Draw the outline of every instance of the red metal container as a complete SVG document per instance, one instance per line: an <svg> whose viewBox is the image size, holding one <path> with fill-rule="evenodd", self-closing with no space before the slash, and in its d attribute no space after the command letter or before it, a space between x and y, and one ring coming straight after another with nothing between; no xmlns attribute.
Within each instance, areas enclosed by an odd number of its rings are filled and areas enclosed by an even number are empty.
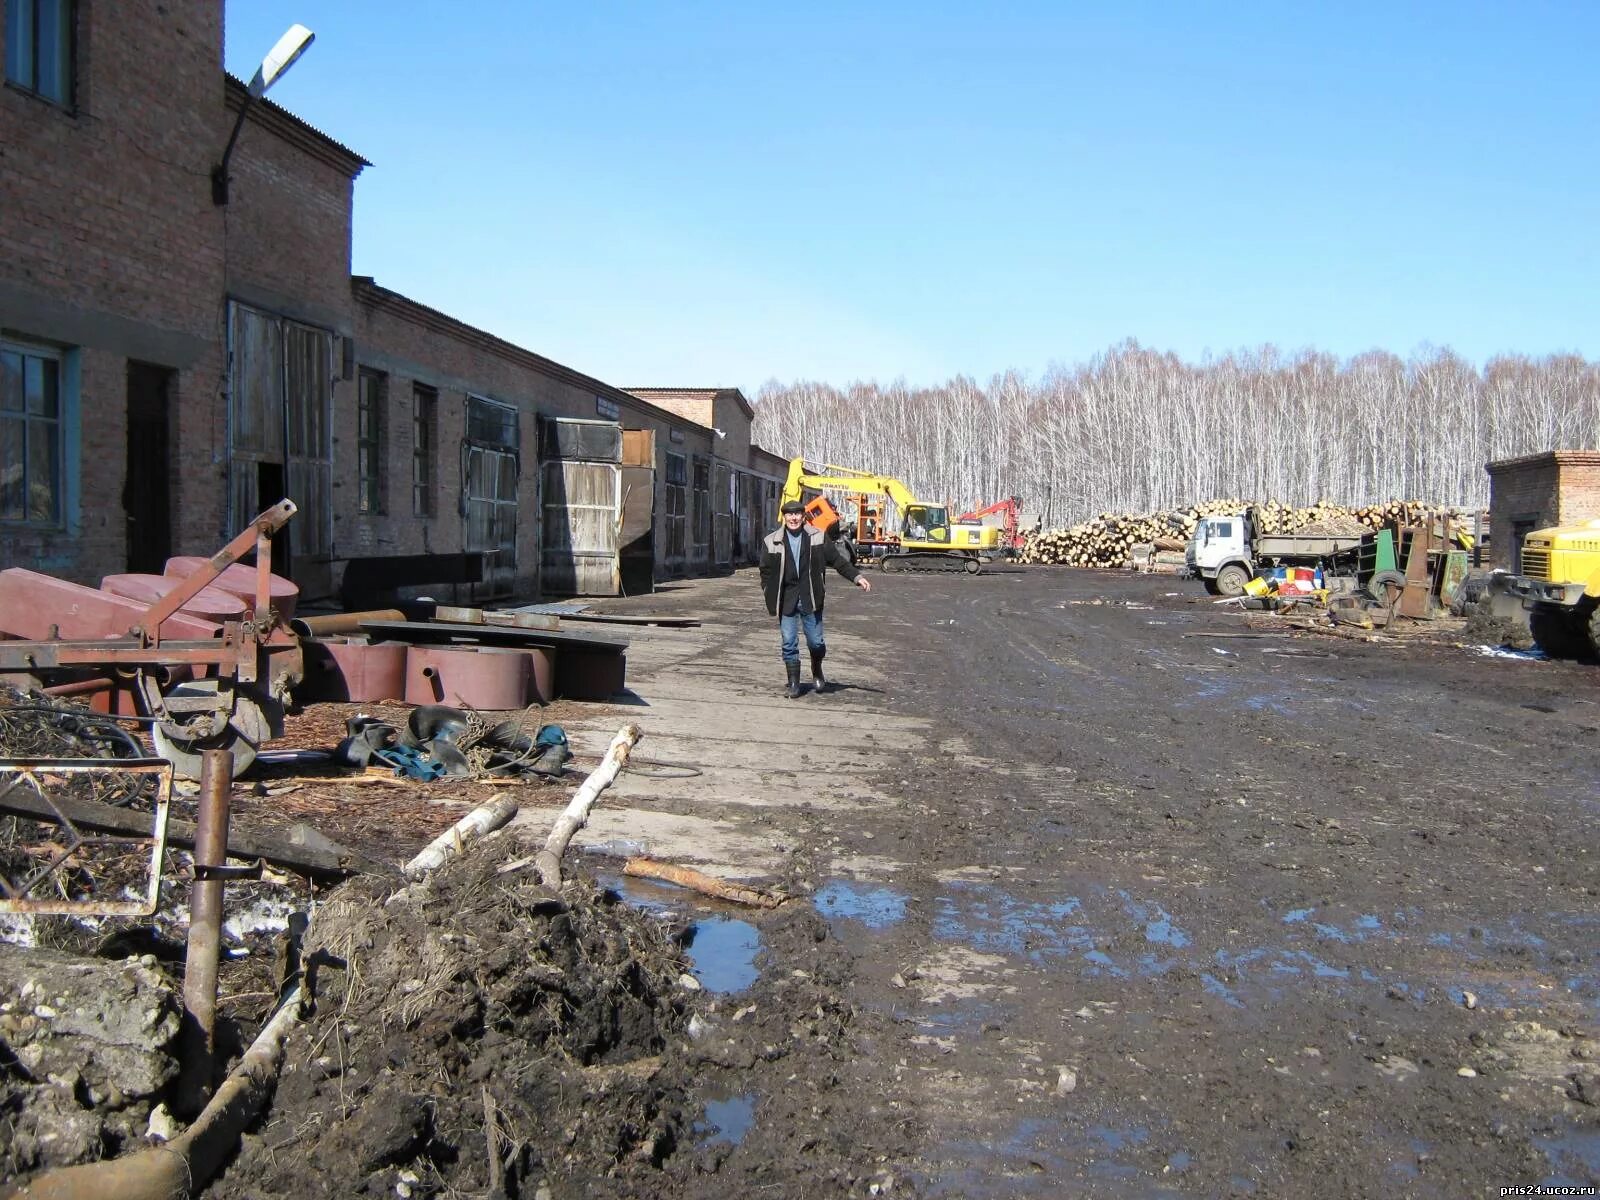
<svg viewBox="0 0 1600 1200"><path fill-rule="evenodd" d="M0 630L14 637L28 640L69 639L100 639L120 637L143 620L149 605L22 568L10 568L0 572ZM216 623L192 614L182 613L169 617L163 625L166 638L214 639L222 632Z"/></svg>
<svg viewBox="0 0 1600 1200"><path fill-rule="evenodd" d="M236 563L225 568L209 586L230 592L244 599L248 607L254 608L256 583L256 567ZM298 586L290 580L274 574L269 576L269 601L278 611L282 620L286 622L293 616L299 593ZM198 556L173 556L167 560L163 571L165 575L179 579L186 578L209 563L209 559Z"/></svg>
<svg viewBox="0 0 1600 1200"><path fill-rule="evenodd" d="M302 640L306 677L298 691L303 699L358 702L395 701L405 698L407 646L398 642L371 643L364 639L327 638Z"/></svg>
<svg viewBox="0 0 1600 1200"><path fill-rule="evenodd" d="M132 573L107 575L101 579L101 590L148 605L153 604L182 583L180 578L161 575ZM246 602L233 592L208 585L181 606L180 611L219 623L231 619L238 620L247 610Z"/></svg>
<svg viewBox="0 0 1600 1200"><path fill-rule="evenodd" d="M529 702L532 661L526 650L490 647L442 647L413 645L407 653L405 700L415 704L443 704L489 710L521 709Z"/></svg>
<svg viewBox="0 0 1600 1200"><path fill-rule="evenodd" d="M558 652L555 648L532 647L525 650L530 660L530 692L528 702L548 703L555 698L556 661Z"/></svg>

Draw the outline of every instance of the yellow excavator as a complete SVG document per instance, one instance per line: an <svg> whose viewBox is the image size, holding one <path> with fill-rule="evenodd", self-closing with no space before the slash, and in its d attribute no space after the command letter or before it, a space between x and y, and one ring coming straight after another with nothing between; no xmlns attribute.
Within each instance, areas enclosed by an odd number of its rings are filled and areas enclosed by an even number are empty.
<svg viewBox="0 0 1600 1200"><path fill-rule="evenodd" d="M791 461L781 499L805 502L808 523L827 534L847 538L855 556L878 560L885 571L962 571L979 574L984 558L999 552L1000 529L974 522L951 522L948 506L918 501L901 480L866 471L829 464L813 472L800 457ZM829 497L820 493L828 490L843 493L854 522L847 521Z"/></svg>

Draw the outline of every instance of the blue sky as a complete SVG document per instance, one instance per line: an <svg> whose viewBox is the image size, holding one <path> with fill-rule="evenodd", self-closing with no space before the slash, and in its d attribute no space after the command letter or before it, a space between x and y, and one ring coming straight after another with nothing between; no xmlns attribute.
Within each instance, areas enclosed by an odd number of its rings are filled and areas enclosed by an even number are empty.
<svg viewBox="0 0 1600 1200"><path fill-rule="evenodd" d="M1600 164L1594 137L1600 125L1600 5L1589 3L941 3L503 3L486 0L227 0L227 67L245 79L291 22L309 25L318 39L270 97L374 162L357 181L353 271L615 385L758 387L769 379L938 381L1080 361L1127 338L1192 359L1265 343L1351 354L1448 344L1477 364L1499 352L1600 354Z"/></svg>

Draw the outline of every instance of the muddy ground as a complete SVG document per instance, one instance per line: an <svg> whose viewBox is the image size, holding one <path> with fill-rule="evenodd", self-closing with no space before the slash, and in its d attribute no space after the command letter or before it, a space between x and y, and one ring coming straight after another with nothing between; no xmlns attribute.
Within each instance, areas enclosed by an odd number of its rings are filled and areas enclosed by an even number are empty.
<svg viewBox="0 0 1600 1200"><path fill-rule="evenodd" d="M791 703L837 712L816 759L851 750L862 709L882 707L934 721L941 744L895 760L873 780L889 802L829 809L797 850L851 977L844 991L857 1047L828 1080L789 1079L782 1063L748 1080L755 1121L721 1170L791 1177L769 1194L805 1194L806 1138L848 1130L860 1182L892 1174L895 1187L926 1195L1491 1195L1510 1183L1600 1183L1594 1054L1600 992L1595 817L1600 808L1600 674L1577 665L1485 656L1453 622L1379 641L1282 631L1272 618L1240 615L1168 577L1041 569L968 578L899 578L829 610L839 681L873 683ZM735 626L762 623L737 579L694 595L698 605ZM821 1099L809 1112L790 1097L797 1088Z"/></svg>
<svg viewBox="0 0 1600 1200"><path fill-rule="evenodd" d="M383 904L396 882L364 879L312 920L311 951L327 951L320 1010L294 1041L280 1094L211 1195L490 1195L489 1127L502 1153L501 1194L516 1196L1255 1196L1496 1195L1504 1185L1600 1183L1600 951L1594 823L1600 786L1600 675L1594 668L1483 654L1456 621L1364 638L1302 632L1234 610L1171 578L1037 568L966 577L882 577L870 596L837 587L828 610L830 691L785 700L773 631L748 572L598 606L606 612L699 616L698 630L635 629L625 704L561 709L585 770L621 720L642 726L641 763L608 793L571 855L575 887L553 898L499 864L540 843L566 791L534 785L504 844L444 875L419 898ZM316 807L338 837L394 859L454 819L471 798L421 790L308 782L286 793L281 776L240 806L245 820ZM622 856L642 851L791 896L777 911L745 910L621 876ZM318 707L292 722L290 743L314 746L345 714Z"/></svg>

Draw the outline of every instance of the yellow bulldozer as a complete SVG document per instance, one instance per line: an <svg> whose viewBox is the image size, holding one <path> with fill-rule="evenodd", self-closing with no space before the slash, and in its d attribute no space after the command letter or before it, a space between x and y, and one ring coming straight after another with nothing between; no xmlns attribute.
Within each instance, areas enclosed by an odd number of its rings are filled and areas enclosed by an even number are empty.
<svg viewBox="0 0 1600 1200"><path fill-rule="evenodd" d="M812 471L801 457L791 461L781 499L805 502L808 523L828 534L847 539L856 558L878 561L885 571L961 571L978 574L985 559L999 552L1000 529L979 523L950 521L949 506L918 501L902 481L871 472L829 464Z"/></svg>
<svg viewBox="0 0 1600 1200"><path fill-rule="evenodd" d="M1530 631L1537 646L1552 658L1576 658L1600 662L1600 519L1580 525L1551 527L1527 534L1522 544L1520 575L1500 580L1497 589L1519 597L1528 614Z"/></svg>

